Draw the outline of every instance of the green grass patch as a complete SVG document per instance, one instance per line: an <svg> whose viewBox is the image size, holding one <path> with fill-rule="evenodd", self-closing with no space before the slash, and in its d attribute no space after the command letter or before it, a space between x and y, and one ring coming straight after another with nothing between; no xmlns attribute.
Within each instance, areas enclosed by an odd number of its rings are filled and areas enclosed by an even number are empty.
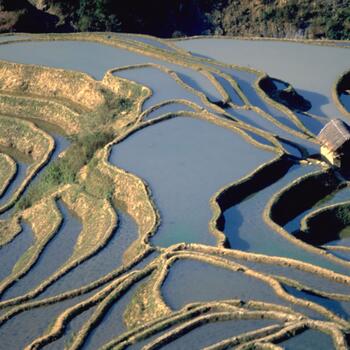
<svg viewBox="0 0 350 350"><path fill-rule="evenodd" d="M40 174L40 178L32 184L16 205L16 210L23 210L31 206L47 194L52 192L60 186L77 182L77 176L81 168L91 161L96 151L102 148L114 138L114 134L103 132L99 132L95 133L90 133L80 136L72 137L72 144L63 157L55 160Z"/></svg>
<svg viewBox="0 0 350 350"><path fill-rule="evenodd" d="M94 158L89 164L89 172L88 176L83 185L86 192L100 199L104 199L113 200L114 184L113 180L107 175L102 172L97 166L97 160Z"/></svg>

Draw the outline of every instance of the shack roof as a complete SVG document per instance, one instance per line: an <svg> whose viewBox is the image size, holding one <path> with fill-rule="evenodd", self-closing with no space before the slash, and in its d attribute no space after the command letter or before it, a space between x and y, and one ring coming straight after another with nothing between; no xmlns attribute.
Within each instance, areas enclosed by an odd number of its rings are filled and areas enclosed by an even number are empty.
<svg viewBox="0 0 350 350"><path fill-rule="evenodd" d="M349 127L346 123L339 119L332 119L325 125L319 133L318 138L323 146L327 147L331 152L337 151L346 141L350 140L350 134Z"/></svg>

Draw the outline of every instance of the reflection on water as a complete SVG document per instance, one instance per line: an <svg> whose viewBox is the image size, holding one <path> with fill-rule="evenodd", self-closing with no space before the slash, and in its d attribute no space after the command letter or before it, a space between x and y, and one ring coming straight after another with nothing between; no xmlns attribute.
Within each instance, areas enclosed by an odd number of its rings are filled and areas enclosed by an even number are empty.
<svg viewBox="0 0 350 350"><path fill-rule="evenodd" d="M153 244L164 246L183 241L216 244L215 240L207 228L213 213L208 201L221 187L239 179L274 156L249 144L237 134L203 121L189 118L176 118L146 128L113 147L111 161L117 165L142 177L150 185L153 197L161 216L161 226L152 240ZM333 116L336 110L330 98L330 88L337 76L348 67L350 51L291 43L204 39L183 41L178 44L207 56L212 56L224 61L262 68L270 74L289 82L313 105L311 112L321 118L312 118L304 114L297 115L310 131L316 134L329 116ZM25 63L33 63L87 72L100 80L109 68L150 62L163 65L175 71L186 84L204 93L212 101L221 102L222 97L210 80L197 71L171 63L101 44L75 41L56 41L1 45L0 58ZM312 166L294 166L283 178L225 211L225 231L233 248L248 251L294 258L348 274L348 270L312 253L306 252L283 238L267 226L262 218L263 211L270 198L279 190L293 180L316 169ZM255 299L288 306L292 305L278 297L268 285L241 272L232 272L201 262L185 260L176 262L172 267L162 289L166 302L176 310L193 301L235 298L243 300ZM99 278L121 265L123 252L137 236L136 224L127 216L119 213L119 226L106 246L97 254L70 272L50 287L36 300L82 286ZM51 241L34 267L5 294L7 298L23 294L33 288L56 271L71 256L81 228L79 221L59 202L59 207L64 217L62 228ZM58 314L66 308L83 300L89 295L20 314L0 328L0 349L20 349L44 332ZM167 75L154 68L140 68L133 70L124 70L116 74L151 87L155 94L143 104L144 109L169 99L186 99L204 106L198 97L179 85ZM164 347L169 349L202 348L222 339L269 324L271 321L247 321L239 320L206 325L187 334ZM113 304L99 326L89 336L83 349L95 349L126 330L121 318L137 287L133 286L117 303ZM297 126L281 112L264 101L253 87L257 76L253 73L232 68L221 68L237 81L250 102L290 128L298 130ZM24 231L0 251L0 278L8 275L16 261L34 241L30 231L24 224ZM249 123L305 146L311 154L317 152L319 147L297 138L252 111L238 111L228 107L226 111ZM308 330L293 339L280 343L288 349L331 349L330 337L317 332ZM256 268L271 273L279 272L286 276L334 291L348 292L345 287L330 282L326 285L314 276L290 269L256 264ZM349 313L348 303L333 301L286 287L287 291L297 297L314 301L347 318ZM50 349L63 349L93 313L94 307L71 322L64 337L51 345ZM178 103L173 103L152 112L146 119L150 120L162 114L191 109ZM243 104L236 92L225 79L215 73L215 77L237 105ZM147 37L139 37L129 34L121 37L134 40L172 51L166 44ZM65 138L47 130L55 139L56 147L52 159L56 158L69 144ZM20 161L17 179L0 202L18 186L26 168ZM293 306L294 309L316 319L323 319L319 314ZM136 267L140 269L159 253L154 253ZM290 144L282 143L293 154L300 156ZM340 191L327 204L340 198L346 193ZM250 132L255 139L266 144L270 142ZM283 89L285 85L276 80L276 88ZM299 216L290 225L299 225ZM136 350L143 342L131 347ZM348 254L336 250L334 254ZM0 35L0 42L7 38Z"/></svg>

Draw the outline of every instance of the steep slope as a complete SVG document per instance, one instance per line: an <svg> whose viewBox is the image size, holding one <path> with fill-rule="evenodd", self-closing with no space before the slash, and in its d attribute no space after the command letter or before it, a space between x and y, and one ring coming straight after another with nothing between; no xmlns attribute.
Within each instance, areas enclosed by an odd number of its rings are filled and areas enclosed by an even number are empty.
<svg viewBox="0 0 350 350"><path fill-rule="evenodd" d="M146 2L141 0L130 0L126 2L118 2L110 0L73 0L69 1L57 0L2 0L0 4L0 31L25 31L29 32L48 31L116 31L144 33L164 37L206 34L253 36L346 39L350 38L350 0L222 0L218 1L206 0L150 0Z"/></svg>

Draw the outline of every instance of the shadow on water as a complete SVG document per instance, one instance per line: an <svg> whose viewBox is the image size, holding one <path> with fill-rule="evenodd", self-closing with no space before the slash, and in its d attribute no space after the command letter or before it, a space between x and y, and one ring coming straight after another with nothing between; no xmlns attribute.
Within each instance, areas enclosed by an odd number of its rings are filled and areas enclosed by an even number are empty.
<svg viewBox="0 0 350 350"><path fill-rule="evenodd" d="M329 104L333 101L330 101L328 97L325 96L318 93L313 92L300 89L296 89L297 93L299 94L307 100L311 102L312 108L311 106L310 112L318 116L326 118L332 117L327 115L323 112L321 107Z"/></svg>
<svg viewBox="0 0 350 350"><path fill-rule="evenodd" d="M212 212L209 201L218 189L231 182L240 178L259 165L272 157L270 153L254 148L241 137L228 130L202 120L185 117L181 117L159 123L140 131L113 147L110 158L112 163L143 178L151 187L153 196L162 218L161 224L156 234L150 239L154 245L167 246L180 242L199 242L207 244L215 244L215 238L208 230L208 223L212 216ZM245 157L245 163L240 163L241 156ZM197 215L188 215L195 212Z"/></svg>
<svg viewBox="0 0 350 350"><path fill-rule="evenodd" d="M332 250L328 250L328 252L329 252L333 255L337 257L350 262L350 252L348 251L342 251Z"/></svg>
<svg viewBox="0 0 350 350"><path fill-rule="evenodd" d="M192 56L208 60L212 60L213 59L208 56L194 52L190 51L188 51Z"/></svg>
<svg viewBox="0 0 350 350"><path fill-rule="evenodd" d="M224 217L225 221L225 234L229 239L231 247L245 251L249 249L249 243L243 239L240 235L240 228L243 222L243 217L240 212L236 207L232 207L227 213Z"/></svg>
<svg viewBox="0 0 350 350"><path fill-rule="evenodd" d="M21 295L31 290L47 278L69 259L74 250L75 244L82 227L81 223L69 211L59 200L57 205L63 216L63 222L59 230L51 240L46 247L37 262L28 273L9 289L4 294L2 299L7 299Z"/></svg>
<svg viewBox="0 0 350 350"><path fill-rule="evenodd" d="M340 100L345 107L348 112L350 113L350 94L348 93L342 93L340 96Z"/></svg>

